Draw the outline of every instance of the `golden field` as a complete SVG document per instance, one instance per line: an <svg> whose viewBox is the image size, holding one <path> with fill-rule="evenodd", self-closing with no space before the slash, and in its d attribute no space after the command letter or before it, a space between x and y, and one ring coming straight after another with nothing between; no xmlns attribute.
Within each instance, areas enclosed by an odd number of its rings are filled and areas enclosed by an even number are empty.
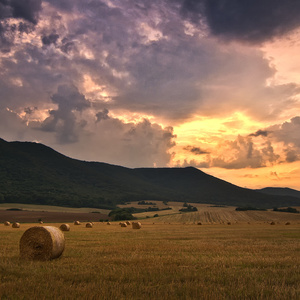
<svg viewBox="0 0 300 300"><path fill-rule="evenodd" d="M93 228L87 228L83 225L77 226L70 224L72 230L64 233L66 241L65 251L60 258L44 262L20 260L19 255L19 241L25 230L38 224L22 224L19 229L0 224L0 299L152 299L300 299L300 216L292 217L297 219L291 221L291 225L285 225L284 220L272 226L267 221L249 223L232 221L232 225L216 223L197 225L190 222L186 224L176 222L177 213L172 220L167 216L142 220L142 228L134 231L131 227L123 228L113 221L111 225L96 222ZM189 216L201 212L183 214L186 219L195 217ZM60 223L46 224L59 227ZM281 218L287 213L277 213Z"/></svg>

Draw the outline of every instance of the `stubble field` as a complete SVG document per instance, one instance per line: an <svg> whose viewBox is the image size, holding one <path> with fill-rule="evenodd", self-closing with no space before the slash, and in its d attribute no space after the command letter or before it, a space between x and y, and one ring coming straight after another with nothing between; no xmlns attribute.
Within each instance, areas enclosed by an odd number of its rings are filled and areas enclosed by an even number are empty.
<svg viewBox="0 0 300 300"><path fill-rule="evenodd" d="M80 226L71 225L71 230L65 233L66 245L64 253L60 258L45 262L19 260L19 241L24 231L35 224L22 224L19 229L0 225L1 246L0 251L0 299L7 299L300 299L300 225L295 222L288 226L283 223L272 226L268 223L258 224L213 224L201 225L177 223L155 222L151 220L142 221L142 228L136 231L130 227L122 228L117 224L95 223L94 228L85 228L84 224ZM49 225L59 227L60 223L54 223Z"/></svg>

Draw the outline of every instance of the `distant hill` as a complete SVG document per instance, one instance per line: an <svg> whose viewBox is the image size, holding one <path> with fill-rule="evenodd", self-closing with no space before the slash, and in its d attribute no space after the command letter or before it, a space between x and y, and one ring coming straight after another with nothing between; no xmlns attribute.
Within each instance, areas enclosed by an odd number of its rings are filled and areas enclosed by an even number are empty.
<svg viewBox="0 0 300 300"><path fill-rule="evenodd" d="M69 158L42 144L27 142L6 142L0 138L0 202L38 204L77 207L93 207L110 209L119 204L132 201L146 200L181 201L200 203L206 203L239 206L272 207L290 206L295 205L300 206L300 199L295 197L269 195L256 191L239 187L209 175L195 168L139 168L133 169L97 162L87 162Z"/></svg>
<svg viewBox="0 0 300 300"><path fill-rule="evenodd" d="M271 195L288 196L290 196L300 198L300 191L288 188L272 187L267 187L262 189L256 190L259 192Z"/></svg>

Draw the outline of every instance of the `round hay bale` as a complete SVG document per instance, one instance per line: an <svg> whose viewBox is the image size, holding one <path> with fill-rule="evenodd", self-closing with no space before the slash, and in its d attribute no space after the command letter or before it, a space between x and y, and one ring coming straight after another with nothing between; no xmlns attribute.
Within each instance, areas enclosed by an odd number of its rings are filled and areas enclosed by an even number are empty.
<svg viewBox="0 0 300 300"><path fill-rule="evenodd" d="M12 228L20 228L20 223L16 222L15 221L12 225Z"/></svg>
<svg viewBox="0 0 300 300"><path fill-rule="evenodd" d="M90 222L89 222L87 223L86 224L86 228L92 228L93 226L94 225Z"/></svg>
<svg viewBox="0 0 300 300"><path fill-rule="evenodd" d="M198 222L197 225L202 225L202 223L200 222Z"/></svg>
<svg viewBox="0 0 300 300"><path fill-rule="evenodd" d="M25 231L20 240L20 257L25 259L36 260L47 260L54 259L60 257L64 250L65 246L65 240L64 235L61 230L55 227L51 226L37 226L29 228Z"/></svg>
<svg viewBox="0 0 300 300"><path fill-rule="evenodd" d="M10 222L9 221L5 221L4 224L6 226L10 226Z"/></svg>
<svg viewBox="0 0 300 300"><path fill-rule="evenodd" d="M70 231L70 227L69 224L63 224L59 227L61 231Z"/></svg>
<svg viewBox="0 0 300 300"><path fill-rule="evenodd" d="M291 223L290 222L286 222L285 225L291 225Z"/></svg>
<svg viewBox="0 0 300 300"><path fill-rule="evenodd" d="M39 221L39 224L43 224L43 221Z"/></svg>
<svg viewBox="0 0 300 300"><path fill-rule="evenodd" d="M275 222L271 222L270 225L275 225Z"/></svg>
<svg viewBox="0 0 300 300"><path fill-rule="evenodd" d="M127 223L121 223L121 227L127 227L128 226Z"/></svg>
<svg viewBox="0 0 300 300"><path fill-rule="evenodd" d="M227 222L227 225L231 225L231 222Z"/></svg>
<svg viewBox="0 0 300 300"><path fill-rule="evenodd" d="M109 222L107 222L107 225L111 225L111 223Z"/></svg>
<svg viewBox="0 0 300 300"><path fill-rule="evenodd" d="M74 221L74 225L81 225L80 221Z"/></svg>
<svg viewBox="0 0 300 300"><path fill-rule="evenodd" d="M127 226L128 225L131 225L131 222L130 221L126 221Z"/></svg>
<svg viewBox="0 0 300 300"><path fill-rule="evenodd" d="M141 227L141 223L139 222L132 222L132 229L140 229Z"/></svg>

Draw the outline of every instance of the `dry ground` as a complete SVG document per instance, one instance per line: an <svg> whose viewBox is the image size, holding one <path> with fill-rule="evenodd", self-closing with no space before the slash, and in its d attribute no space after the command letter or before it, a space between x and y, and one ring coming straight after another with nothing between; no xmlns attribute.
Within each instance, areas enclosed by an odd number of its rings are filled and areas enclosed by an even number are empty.
<svg viewBox="0 0 300 300"><path fill-rule="evenodd" d="M204 224L224 224L229 222L236 223L261 223L268 222L285 223L287 222L300 223L300 214L276 212L271 210L265 211L235 211L236 207L227 206L223 207L214 206L210 204L206 204L188 203L196 207L199 211L190 213L180 213L179 209L183 208L183 202L168 202L167 206L160 201L151 201L156 203L156 206L150 206L153 207L157 207L161 208L170 207L171 210L154 211L134 214L135 217L142 218L153 217L156 213L160 217L152 218L153 222L180 223L193 224L197 222L201 222ZM121 207L129 207L146 208L150 205L138 205L136 201Z"/></svg>
<svg viewBox="0 0 300 300"><path fill-rule="evenodd" d="M159 223L170 223L193 224L200 222L203 224L226 224L230 221L232 224L241 223L250 223L261 224L274 222L278 224L284 224L288 222L296 224L300 224L300 214L277 212L271 210L265 211L236 211L234 207L219 207L208 204L202 204L190 203L199 210L191 213L182 213L179 211L183 206L183 202L169 202L167 206L161 201L150 201L157 203L153 207L165 208L170 206L170 210L155 211L133 214L139 219L145 219L150 222ZM109 210L89 208L72 208L22 204L0 204L0 224L5 221L26 223L31 222L38 222L39 218L46 222L71 222L78 220L83 222L92 221L106 220ZM120 207L127 207L148 208L150 205L138 205L136 201L126 205L120 205ZM19 208L24 211L6 211L7 208ZM153 218L157 213L158 217Z"/></svg>
<svg viewBox="0 0 300 300"><path fill-rule="evenodd" d="M231 226L220 224L213 224L200 226L191 224L169 224L159 223L153 224L151 219L142 221L142 228L134 231L131 227L123 228L116 223L109 225L97 222L92 229L70 224L71 228L70 232L65 232L66 246L64 253L59 259L47 262L24 261L19 259L19 241L24 231L35 224L22 224L18 230L0 224L0 299L155 299L279 299L300 300L300 225L292 223L288 226L281 224L235 224ZM59 223L53 225L59 227Z"/></svg>

